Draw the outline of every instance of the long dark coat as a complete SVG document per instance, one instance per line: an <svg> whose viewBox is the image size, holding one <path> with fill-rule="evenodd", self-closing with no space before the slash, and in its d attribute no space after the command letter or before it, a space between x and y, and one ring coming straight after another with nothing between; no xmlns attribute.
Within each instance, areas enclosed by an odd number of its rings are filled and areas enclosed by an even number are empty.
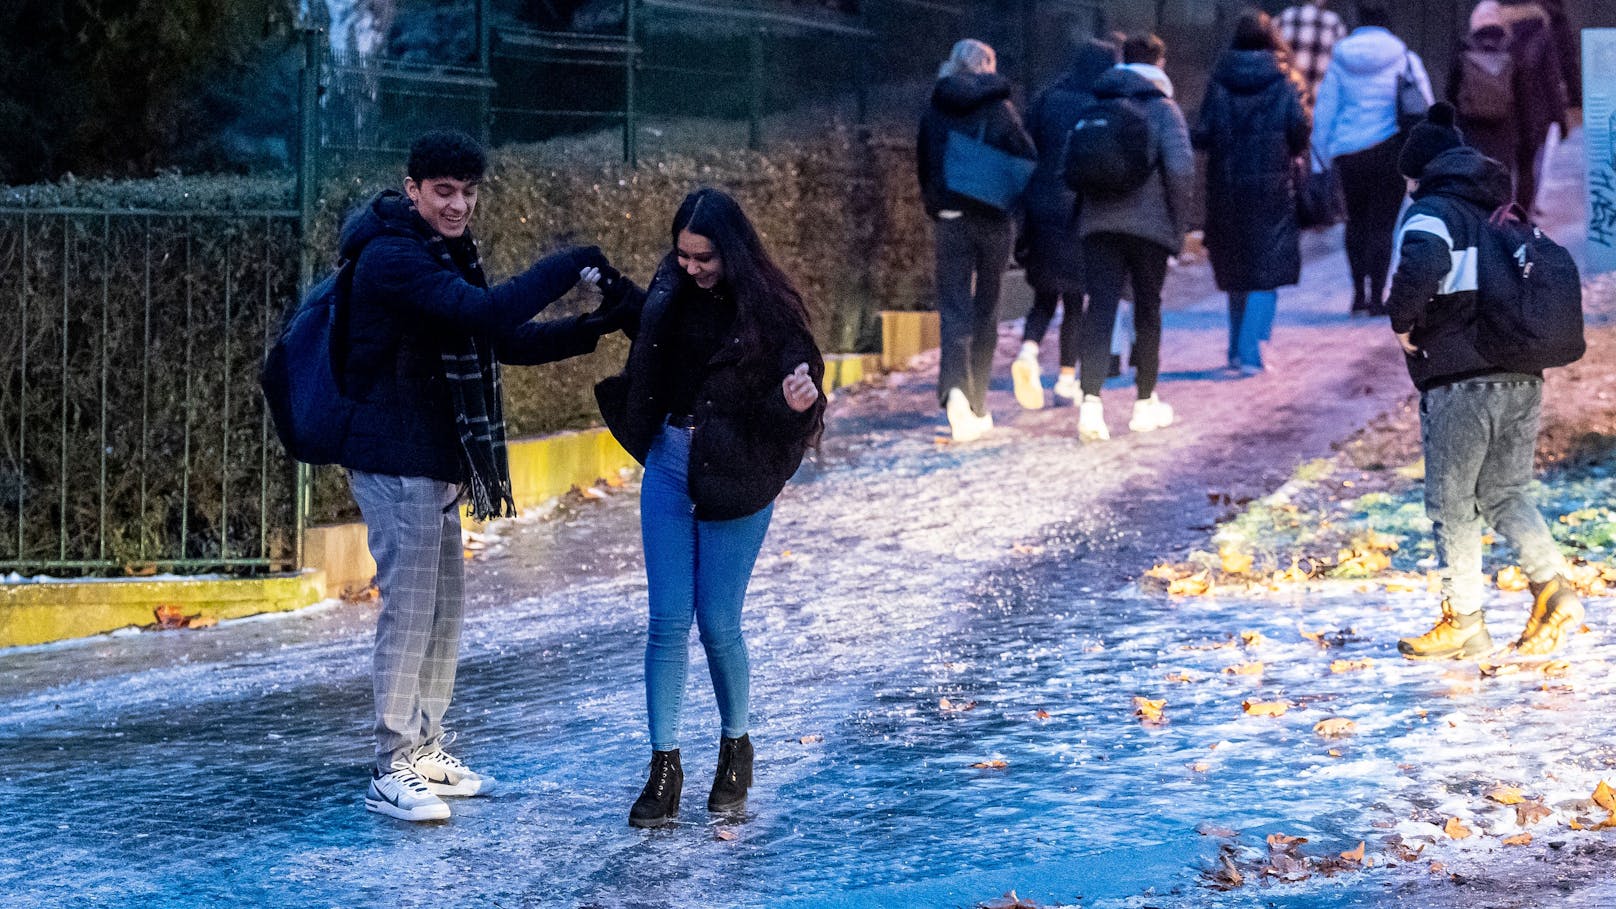
<svg viewBox="0 0 1616 909"><path fill-rule="evenodd" d="M824 361L811 335L804 330L766 340L768 348L756 357L744 357L741 338L736 336L704 366L704 376L693 412L695 420L688 471L689 491L698 520L717 521L747 517L770 504L799 467L826 405L823 394L804 412L793 411L786 402L780 385L799 363L807 362L813 382L823 388ZM643 292L624 279L618 292L635 316L624 329L634 339L623 371L596 384L596 400L608 428L624 449L642 464L670 411L657 381L665 359L678 354L667 335L665 316L689 284L670 254Z"/></svg>
<svg viewBox="0 0 1616 909"><path fill-rule="evenodd" d="M1213 74L1192 139L1196 147L1208 151L1205 240L1218 288L1232 292L1270 290L1299 282L1301 268L1293 160L1307 150L1312 125L1296 85L1271 51L1228 51L1221 58Z"/></svg>
<svg viewBox="0 0 1616 909"><path fill-rule="evenodd" d="M1072 66L1062 80L1041 93L1028 110L1027 125L1038 153L1038 162L1025 195L1025 264L1029 283L1038 290L1081 295L1085 286L1081 240L1074 214L1076 195L1065 183L1063 161L1067 138L1084 108L1095 102L1091 88L1097 79L1116 64L1117 56L1114 46L1093 39L1078 47Z"/></svg>
<svg viewBox="0 0 1616 909"><path fill-rule="evenodd" d="M948 134L952 131L972 137L980 136L985 143L1015 156L1031 160L1038 156L1010 99L1011 83L997 73L960 73L936 81L929 106L920 121L916 152L917 173L923 200L928 215L935 220L940 210L970 211L989 217L1004 218L1007 214L968 197L947 190L944 170Z"/></svg>

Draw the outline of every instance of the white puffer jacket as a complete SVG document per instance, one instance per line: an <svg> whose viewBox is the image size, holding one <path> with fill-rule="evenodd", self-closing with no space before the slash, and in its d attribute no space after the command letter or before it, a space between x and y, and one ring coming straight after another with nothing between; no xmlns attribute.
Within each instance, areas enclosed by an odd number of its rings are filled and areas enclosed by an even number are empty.
<svg viewBox="0 0 1616 909"><path fill-rule="evenodd" d="M1330 64L1319 87L1314 114L1313 147L1324 160L1365 150L1397 134L1397 85L1399 75L1409 70L1430 104L1434 97L1423 60L1388 30L1380 27L1361 27L1335 45Z"/></svg>

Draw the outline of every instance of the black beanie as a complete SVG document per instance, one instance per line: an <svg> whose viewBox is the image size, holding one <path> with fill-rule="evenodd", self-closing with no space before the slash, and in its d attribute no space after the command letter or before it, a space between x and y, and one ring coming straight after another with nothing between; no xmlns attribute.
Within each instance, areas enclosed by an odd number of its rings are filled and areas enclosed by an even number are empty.
<svg viewBox="0 0 1616 909"><path fill-rule="evenodd" d="M1455 108L1447 102L1438 102L1430 107L1424 120L1412 127L1398 159L1398 169L1402 175L1418 180L1430 162L1444 152L1465 145L1464 139L1455 124Z"/></svg>

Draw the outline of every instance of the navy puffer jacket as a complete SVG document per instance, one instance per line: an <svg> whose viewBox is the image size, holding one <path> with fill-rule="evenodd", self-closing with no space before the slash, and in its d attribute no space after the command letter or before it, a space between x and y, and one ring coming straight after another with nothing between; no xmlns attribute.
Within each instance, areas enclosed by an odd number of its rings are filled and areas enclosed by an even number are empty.
<svg viewBox="0 0 1616 909"><path fill-rule="evenodd" d="M444 342L471 335L490 345L501 362L512 364L544 363L593 351L605 327L588 315L533 323L528 321L576 284L581 267L606 264L595 247L570 248L540 260L518 277L488 288L474 242L469 235L450 241L435 233L402 193L389 190L378 195L344 225L340 248L343 259L357 259L342 341L344 391L358 403L338 462L346 468L399 476L423 476L455 484L467 477L441 359Z"/></svg>

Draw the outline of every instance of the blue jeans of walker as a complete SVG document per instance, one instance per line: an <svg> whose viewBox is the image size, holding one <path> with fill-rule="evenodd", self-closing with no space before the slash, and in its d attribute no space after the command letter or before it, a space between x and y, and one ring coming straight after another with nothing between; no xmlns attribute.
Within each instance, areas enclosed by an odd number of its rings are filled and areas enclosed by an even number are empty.
<svg viewBox="0 0 1616 909"><path fill-rule="evenodd" d="M772 505L746 518L723 521L698 521L688 489L688 467L692 430L667 425L653 443L646 460L641 496L641 519L649 595L649 618L645 671L650 740L655 751L678 748L679 723L687 672L690 627L694 618L705 651L725 737L737 738L747 732L749 704L749 660L741 629L741 614L746 589L772 515Z"/></svg>
<svg viewBox="0 0 1616 909"><path fill-rule="evenodd" d="M1443 595L1455 611L1467 615L1482 608L1482 522L1484 518L1516 551L1522 569L1532 581L1543 582L1567 571L1566 564L1529 492L1541 406L1542 379L1526 375L1494 374L1434 388L1421 394L1420 409L1423 448L1426 461L1425 494L1426 513L1432 522Z"/></svg>
<svg viewBox="0 0 1616 909"><path fill-rule="evenodd" d="M1228 359L1231 365L1263 367L1260 343L1269 340L1277 306L1277 291L1229 292L1230 333Z"/></svg>

